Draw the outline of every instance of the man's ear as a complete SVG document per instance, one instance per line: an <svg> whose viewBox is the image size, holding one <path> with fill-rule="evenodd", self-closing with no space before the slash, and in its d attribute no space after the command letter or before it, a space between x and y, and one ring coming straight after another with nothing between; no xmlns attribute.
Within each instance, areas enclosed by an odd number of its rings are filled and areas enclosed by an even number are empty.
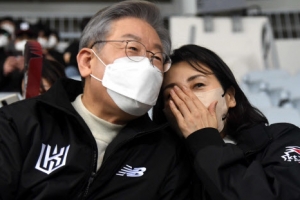
<svg viewBox="0 0 300 200"><path fill-rule="evenodd" d="M225 94L226 103L228 107L228 108L232 108L236 106L235 93L235 91L234 86L233 88L232 86L228 88Z"/></svg>
<svg viewBox="0 0 300 200"><path fill-rule="evenodd" d="M82 48L77 55L77 60L79 72L80 72L81 76L85 78L85 77L89 76L92 72L91 65L91 61L93 57L93 55L89 48Z"/></svg>

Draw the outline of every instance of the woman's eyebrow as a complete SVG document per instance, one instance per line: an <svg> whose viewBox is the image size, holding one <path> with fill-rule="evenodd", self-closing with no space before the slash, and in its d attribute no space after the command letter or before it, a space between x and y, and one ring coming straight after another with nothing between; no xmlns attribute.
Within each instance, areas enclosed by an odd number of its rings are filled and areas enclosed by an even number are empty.
<svg viewBox="0 0 300 200"><path fill-rule="evenodd" d="M200 77L206 77L206 76L201 74L197 74L197 75L192 76L187 79L187 82L189 82Z"/></svg>
<svg viewBox="0 0 300 200"><path fill-rule="evenodd" d="M163 92L167 89L169 88L173 88L176 84L175 83L171 83L162 88L162 92Z"/></svg>

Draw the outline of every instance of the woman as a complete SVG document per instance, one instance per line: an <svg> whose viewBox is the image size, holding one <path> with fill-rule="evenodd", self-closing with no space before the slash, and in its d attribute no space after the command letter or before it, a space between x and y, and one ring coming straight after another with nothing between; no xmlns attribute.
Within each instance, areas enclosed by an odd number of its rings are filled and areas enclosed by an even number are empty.
<svg viewBox="0 0 300 200"><path fill-rule="evenodd" d="M268 125L268 121L262 113L251 105L236 81L233 74L227 65L212 51L195 45L186 45L174 51L171 57L173 64L169 71L165 75L160 98L153 112L154 121L161 123L168 119L172 128L184 136L187 146L191 153L195 171L199 180L196 191L199 199L261 200L282 199L280 200L300 199L300 129L292 124L281 123ZM166 120L163 115L162 110L165 112Z"/></svg>

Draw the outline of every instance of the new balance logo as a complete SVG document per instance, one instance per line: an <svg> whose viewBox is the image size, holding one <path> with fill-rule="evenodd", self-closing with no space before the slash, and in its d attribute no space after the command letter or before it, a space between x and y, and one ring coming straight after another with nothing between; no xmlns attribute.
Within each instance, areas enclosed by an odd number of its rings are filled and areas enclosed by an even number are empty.
<svg viewBox="0 0 300 200"><path fill-rule="evenodd" d="M116 175L120 176L135 177L139 177L143 176L145 171L146 171L146 168L145 167L133 168L132 167L132 166L127 165L123 167Z"/></svg>
<svg viewBox="0 0 300 200"><path fill-rule="evenodd" d="M54 149L55 150L50 150L52 149L50 145L48 145L42 144L42 147L40 155L35 167L36 169L41 171L47 174L49 174L56 170L57 169L65 165L67 157L68 152L70 145L66 147L61 148L59 152L58 153L57 144Z"/></svg>

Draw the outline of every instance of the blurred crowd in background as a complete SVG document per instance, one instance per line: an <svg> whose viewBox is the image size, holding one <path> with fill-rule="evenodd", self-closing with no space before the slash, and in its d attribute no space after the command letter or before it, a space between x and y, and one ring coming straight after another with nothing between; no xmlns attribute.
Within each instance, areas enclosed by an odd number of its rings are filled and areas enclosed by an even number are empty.
<svg viewBox="0 0 300 200"><path fill-rule="evenodd" d="M68 45L63 52L58 50L57 47L60 41L59 32L50 28L48 25L40 21L34 24L24 20L15 20L10 16L0 18L0 92L22 92L21 84L24 74L24 52L26 41L37 41L42 47L44 59L51 63L52 69L45 78L48 79L61 76L74 77L79 76L77 65L76 57L79 45L79 41L75 40L68 44ZM84 18L81 22L80 27L82 31L89 20L89 18Z"/></svg>

